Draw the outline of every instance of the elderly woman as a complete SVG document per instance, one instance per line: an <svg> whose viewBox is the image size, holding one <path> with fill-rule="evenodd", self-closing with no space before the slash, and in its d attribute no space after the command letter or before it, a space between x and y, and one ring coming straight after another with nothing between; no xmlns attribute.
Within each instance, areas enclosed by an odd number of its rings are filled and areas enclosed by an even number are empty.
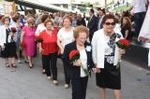
<svg viewBox="0 0 150 99"><path fill-rule="evenodd" d="M36 28L34 24L35 20L33 17L29 17L27 20L27 25L24 26L22 30L21 37L21 41L23 45L24 43L24 48L23 49L25 56L25 61L28 62L29 67L32 68L33 66L32 57L34 56L35 52L35 34ZM27 56L27 60L26 58Z"/></svg>
<svg viewBox="0 0 150 99"><path fill-rule="evenodd" d="M64 60L65 61L67 65L66 65L69 70L69 77L71 78L72 90L72 99L85 99L86 97L86 92L88 77L90 70L94 65L92 59L92 49L90 44L86 42L87 38L88 38L89 32L87 28L83 26L79 26L75 28L74 35L75 41L71 43L66 45L64 51L64 56L63 54ZM71 60L70 62L70 57L69 59L70 53L74 50L78 51L80 56L77 60L72 62Z"/></svg>
<svg viewBox="0 0 150 99"><path fill-rule="evenodd" d="M37 36L43 39L43 42L40 42L39 47L39 52L43 53L42 54L43 67L44 65L45 67L45 71L48 79L52 79L53 76L53 82L56 86L58 84L57 77L57 69L56 65L57 57L58 48L57 43L57 29L53 27L53 22L51 20L47 20L44 23L45 28L46 26L46 30L43 31ZM51 74L52 71L52 76Z"/></svg>
<svg viewBox="0 0 150 99"><path fill-rule="evenodd" d="M4 59L5 57L5 66L8 67L12 66L13 67L17 67L15 62L16 48L16 44L14 39L15 35L15 33L13 33L10 27L10 20L9 16L4 16L2 19L3 24L0 28L1 31L0 36L0 45L2 49L1 55Z"/></svg>
<svg viewBox="0 0 150 99"><path fill-rule="evenodd" d="M12 19L14 22L14 24L12 26L16 28L15 40L16 44L16 52L18 60L18 63L21 63L20 56L21 56L20 53L21 48L20 43L21 36L22 24L20 22L20 17L18 15L14 15L16 16L12 17Z"/></svg>
<svg viewBox="0 0 150 99"><path fill-rule="evenodd" d="M101 98L99 99L106 99L106 95L105 97L106 92L106 88L109 88L113 90L114 94L114 99L120 99L121 80L120 69L121 68L116 68L116 66L118 62L118 56L123 54L126 52L122 49L118 49L118 48L116 45L116 41L120 39L121 39L122 36L119 34L114 32L115 22L115 17L112 15L105 15L102 22L103 28L95 32L92 41L92 45L93 55L92 53L94 63L97 68L99 68L99 70L97 74L96 75L96 83L97 85L100 89Z"/></svg>
<svg viewBox="0 0 150 99"><path fill-rule="evenodd" d="M57 38L57 43L60 50L61 56L64 52L65 45L66 45L70 43L74 40L73 35L73 27L71 27L72 18L69 16L65 16L63 20L63 26L59 31L57 35L58 39ZM65 75L65 87L66 89L69 88L70 80L67 74L67 71L65 61L63 61L64 71ZM63 58L61 59L63 60Z"/></svg>

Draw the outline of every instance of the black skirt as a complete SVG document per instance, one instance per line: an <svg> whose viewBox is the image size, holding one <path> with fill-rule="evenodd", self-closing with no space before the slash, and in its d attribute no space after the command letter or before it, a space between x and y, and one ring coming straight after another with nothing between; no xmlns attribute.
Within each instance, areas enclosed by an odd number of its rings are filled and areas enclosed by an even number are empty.
<svg viewBox="0 0 150 99"><path fill-rule="evenodd" d="M5 49L1 51L1 57L5 58L14 57L16 56L16 43L14 42L9 43L5 44Z"/></svg>
<svg viewBox="0 0 150 99"><path fill-rule="evenodd" d="M104 69L101 69L101 72L96 74L96 82L97 86L104 88L107 88L119 90L121 89L121 79L120 66L119 68L115 68L117 67L112 65L114 64L109 64L109 63L105 61L105 65Z"/></svg>

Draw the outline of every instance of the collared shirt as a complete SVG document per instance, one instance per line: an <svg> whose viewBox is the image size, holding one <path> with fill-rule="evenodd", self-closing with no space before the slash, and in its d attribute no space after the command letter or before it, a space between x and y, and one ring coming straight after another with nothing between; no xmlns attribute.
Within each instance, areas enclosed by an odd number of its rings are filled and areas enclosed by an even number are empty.
<svg viewBox="0 0 150 99"><path fill-rule="evenodd" d="M101 24L102 24L103 19L104 15L99 18L98 26L98 30L102 28Z"/></svg>

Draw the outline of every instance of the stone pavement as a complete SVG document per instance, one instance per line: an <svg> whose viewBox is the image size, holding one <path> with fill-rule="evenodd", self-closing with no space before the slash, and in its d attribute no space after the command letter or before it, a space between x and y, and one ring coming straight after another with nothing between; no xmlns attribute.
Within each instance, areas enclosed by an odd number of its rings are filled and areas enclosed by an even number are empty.
<svg viewBox="0 0 150 99"><path fill-rule="evenodd" d="M0 59L0 65L1 63L0 70L0 99L71 99L71 88L67 89L64 88L64 77L63 72L62 63L58 58L58 65L57 63L58 71L58 75L59 85L57 86L53 85L52 81L48 80L45 75L44 76L41 72L41 61L39 57L35 58L34 59L34 68L30 69L25 63L19 64L18 63L18 68L7 68L3 65L4 63L3 59ZM130 63L126 61L122 61L122 82L121 99L150 99L150 71L134 65L135 64ZM88 86L87 91L87 98L85 99L100 99L99 94L99 89L96 87L95 82L95 75L93 74L91 78L89 78ZM113 96L112 91L108 89L107 92L107 99L113 99Z"/></svg>

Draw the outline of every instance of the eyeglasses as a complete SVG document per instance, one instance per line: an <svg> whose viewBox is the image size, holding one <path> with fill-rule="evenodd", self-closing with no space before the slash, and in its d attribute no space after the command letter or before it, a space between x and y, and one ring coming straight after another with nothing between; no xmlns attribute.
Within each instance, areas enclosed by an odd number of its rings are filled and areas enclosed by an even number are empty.
<svg viewBox="0 0 150 99"><path fill-rule="evenodd" d="M115 24L115 22L109 23L111 22L107 22L104 24L109 25L110 25L114 26Z"/></svg>

